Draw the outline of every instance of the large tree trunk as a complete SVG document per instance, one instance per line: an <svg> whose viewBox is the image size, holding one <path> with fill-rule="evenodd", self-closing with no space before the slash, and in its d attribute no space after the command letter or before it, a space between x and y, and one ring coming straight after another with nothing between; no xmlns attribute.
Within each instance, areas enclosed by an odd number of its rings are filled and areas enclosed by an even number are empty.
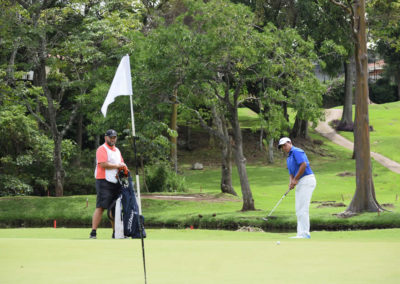
<svg viewBox="0 0 400 284"><path fill-rule="evenodd" d="M345 213L351 214L366 211L374 212L383 210L376 200L374 186L372 176L370 149L369 122L368 107L368 69L366 41L365 0L357 0L354 5L354 9L355 13L353 31L354 29L356 72L356 93L355 97L356 101L354 139L356 162L356 191L352 200Z"/></svg>
<svg viewBox="0 0 400 284"><path fill-rule="evenodd" d="M54 168L55 196L59 197L63 196L63 192L64 172L62 164L61 152L62 146L61 147L62 140L62 136L58 130L57 125L57 115L56 110L52 96L50 91L48 87L46 75L46 63L45 58L40 58L39 55L40 61L38 70L38 83L42 88L45 96L47 100L47 117L49 122L49 126L54 144L53 160Z"/></svg>
<svg viewBox="0 0 400 284"><path fill-rule="evenodd" d="M353 99L353 92L354 72L355 64L354 59L354 55L352 55L348 63L347 61L344 65L345 75L345 99L343 107L343 111L341 120L336 130L347 131L353 131L354 126L353 121L352 109Z"/></svg>
<svg viewBox="0 0 400 284"><path fill-rule="evenodd" d="M268 163L273 164L274 162L274 140L275 139L271 138L268 143Z"/></svg>
<svg viewBox="0 0 400 284"><path fill-rule="evenodd" d="M221 192L231 194L237 196L237 195L232 184L232 165L231 161L232 155L232 147L230 143L230 139L228 131L227 123L223 115L219 114L216 109L214 105L212 105L211 108L213 116L213 120L218 132L224 137L224 140L220 139L222 159L221 170Z"/></svg>
<svg viewBox="0 0 400 284"><path fill-rule="evenodd" d="M174 91L172 98L172 106L171 123L170 128L175 131L176 134L177 132L177 114L178 110L177 95L177 88L175 88ZM171 147L171 161L175 172L177 173L178 171L177 150L177 136L174 135L170 137Z"/></svg>
<svg viewBox="0 0 400 284"><path fill-rule="evenodd" d="M202 127L210 133L210 137L217 138L221 144L222 160L221 183L221 191L224 193L228 193L237 196L232 184L232 168L231 159L232 147L230 143L230 137L228 131L227 123L223 115L219 113L214 105L212 105L211 110L213 117L213 121L217 129L212 128L212 126L208 125L208 121L206 122L198 111L195 111Z"/></svg>
<svg viewBox="0 0 400 284"><path fill-rule="evenodd" d="M232 153L232 149L230 145L226 143L221 143L222 153L221 175L221 192L231 194L237 196L237 194L234 189L232 182L232 165L231 161Z"/></svg>
<svg viewBox="0 0 400 284"><path fill-rule="evenodd" d="M56 197L60 197L63 196L64 173L64 170L62 164L61 152L62 146L61 148L62 139L60 135L56 135L58 136L52 139L54 139L54 151L53 155L54 159L54 165L55 169L54 174L55 189L55 193Z"/></svg>
<svg viewBox="0 0 400 284"><path fill-rule="evenodd" d="M300 119L296 116L295 122L291 132L290 135L290 137L295 138L301 137L302 138L308 139L308 122L309 121Z"/></svg>
<svg viewBox="0 0 400 284"><path fill-rule="evenodd" d="M243 142L242 135L239 123L237 107L233 107L231 110L231 122L233 130L234 144L234 153L235 161L237 168L241 185L241 189L243 198L243 204L242 211L255 210L254 199L253 199L247 174L246 163L246 159L243 152Z"/></svg>

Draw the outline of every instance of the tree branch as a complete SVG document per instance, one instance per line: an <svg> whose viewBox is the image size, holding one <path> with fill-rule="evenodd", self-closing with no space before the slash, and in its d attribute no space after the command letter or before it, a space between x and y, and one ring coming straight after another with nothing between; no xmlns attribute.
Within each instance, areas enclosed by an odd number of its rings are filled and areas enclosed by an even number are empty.
<svg viewBox="0 0 400 284"><path fill-rule="evenodd" d="M29 5L26 1L22 0L16 0L16 2L18 2L24 9L28 10L30 6Z"/></svg>
<svg viewBox="0 0 400 284"><path fill-rule="evenodd" d="M183 105L184 107L193 112L194 112L199 120L201 126L212 135L218 138L224 142L225 143L229 143L229 141L225 138L223 134L208 126L207 124L201 115L198 111L189 107L185 105Z"/></svg>
<svg viewBox="0 0 400 284"><path fill-rule="evenodd" d="M224 101L224 97L223 97L220 95L219 94L217 89L214 83L213 82L208 80L207 82L211 87L214 91L214 95L219 99L222 101Z"/></svg>
<svg viewBox="0 0 400 284"><path fill-rule="evenodd" d="M78 103L76 103L70 115L70 117L69 121L62 131L61 132L61 138L63 138L66 133L70 128L72 126L73 122L74 121L78 111L80 104Z"/></svg>
<svg viewBox="0 0 400 284"><path fill-rule="evenodd" d="M340 7L348 13L350 14L352 13L352 9L347 5L346 5L343 3L336 0L330 0L330 2Z"/></svg>
<svg viewBox="0 0 400 284"><path fill-rule="evenodd" d="M51 129L50 125L45 122L36 112L34 112L30 105L28 101L23 97L23 99L28 110L36 119L37 121L43 125L48 129L50 130Z"/></svg>

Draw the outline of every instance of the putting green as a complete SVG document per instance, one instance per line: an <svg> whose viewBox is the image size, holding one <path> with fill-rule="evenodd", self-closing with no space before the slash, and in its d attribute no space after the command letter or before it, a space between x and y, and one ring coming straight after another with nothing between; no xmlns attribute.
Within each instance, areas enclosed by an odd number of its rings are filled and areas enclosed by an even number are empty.
<svg viewBox="0 0 400 284"><path fill-rule="evenodd" d="M148 284L209 283L369 283L398 283L400 276L400 229L384 230L336 232L313 232L311 240L295 239L287 239L292 234L193 230L147 230L148 237L145 241ZM88 239L89 229L1 229L0 234L0 283L144 283L140 240L111 240L111 229L100 229L97 241Z"/></svg>

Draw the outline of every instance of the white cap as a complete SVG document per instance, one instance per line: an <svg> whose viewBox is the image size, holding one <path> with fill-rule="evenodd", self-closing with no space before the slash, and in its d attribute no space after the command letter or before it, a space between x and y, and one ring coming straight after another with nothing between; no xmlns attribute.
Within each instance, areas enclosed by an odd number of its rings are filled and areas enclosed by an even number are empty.
<svg viewBox="0 0 400 284"><path fill-rule="evenodd" d="M290 138L286 137L284 137L280 139L278 144L278 148L281 148L281 146L288 142L291 142Z"/></svg>

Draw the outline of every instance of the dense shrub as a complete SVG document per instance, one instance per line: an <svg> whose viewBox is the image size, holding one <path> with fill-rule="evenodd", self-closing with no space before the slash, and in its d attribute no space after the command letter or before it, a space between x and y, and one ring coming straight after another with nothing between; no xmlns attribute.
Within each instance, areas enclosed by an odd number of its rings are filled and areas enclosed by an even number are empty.
<svg viewBox="0 0 400 284"><path fill-rule="evenodd" d="M1 188L0 192L0 196L10 196L27 195L31 194L33 190L31 186L30 185L25 183L20 179L17 177L13 175L9 175L5 174L6 175L0 175L0 184Z"/></svg>
<svg viewBox="0 0 400 284"><path fill-rule="evenodd" d="M71 158L69 163L65 165L64 193L64 195L81 195L96 194L94 173L95 167L95 150L86 149L80 152L76 150L74 154Z"/></svg>
<svg viewBox="0 0 400 284"><path fill-rule="evenodd" d="M375 103L381 104L386 103L397 101L397 86L392 84L389 79L385 78L381 78L375 82L369 82L369 95L371 100Z"/></svg>
<svg viewBox="0 0 400 284"><path fill-rule="evenodd" d="M96 194L95 183L94 172L95 171L91 168L76 167L76 168L69 169L67 173L65 178L64 189L64 195L81 195Z"/></svg>
<svg viewBox="0 0 400 284"><path fill-rule="evenodd" d="M52 158L53 146L52 141L39 131L37 123L33 117L26 115L23 108L19 106L5 106L0 109L0 133L2 133L0 140L0 196L13 195L18 195L43 194L49 183L53 180L52 163Z"/></svg>
<svg viewBox="0 0 400 284"><path fill-rule="evenodd" d="M181 192L186 191L185 180L184 178L178 175L165 163L162 163L150 166L145 168L146 176L145 180L146 182L147 188L149 192Z"/></svg>
<svg viewBox="0 0 400 284"><path fill-rule="evenodd" d="M345 104L344 103L344 98L345 96L344 91L345 87L344 82L345 84L344 78L340 78L333 80L328 86L327 92L323 95L323 107L325 108L329 108L337 106Z"/></svg>

